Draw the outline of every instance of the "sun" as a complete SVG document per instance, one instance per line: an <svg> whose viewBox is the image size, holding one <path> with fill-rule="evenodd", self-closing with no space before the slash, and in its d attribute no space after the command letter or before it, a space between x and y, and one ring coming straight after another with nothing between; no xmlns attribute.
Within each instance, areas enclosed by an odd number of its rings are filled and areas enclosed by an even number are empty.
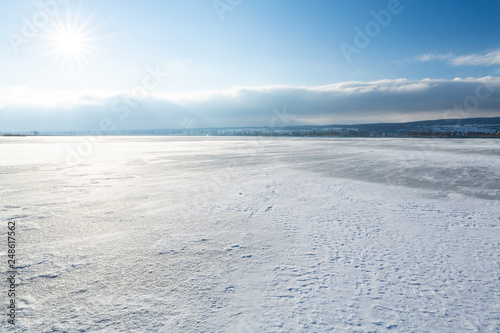
<svg viewBox="0 0 500 333"><path fill-rule="evenodd" d="M66 73L71 73L78 69L82 73L92 67L91 63L89 59L96 56L96 47L93 42L99 37L95 35L95 31L99 26L91 25L91 17L81 22L79 11L74 17L68 12L65 19L58 17L51 22L51 27L46 30L46 38L45 48L47 51L45 56L51 59L53 65L58 66L60 70Z"/></svg>
<svg viewBox="0 0 500 333"><path fill-rule="evenodd" d="M55 46L62 55L69 56L74 56L79 55L86 51L87 47L85 41L84 36L78 32L70 30L71 31L61 31L54 37Z"/></svg>
<svg viewBox="0 0 500 333"><path fill-rule="evenodd" d="M92 46L91 42L92 38L90 38L89 33L81 27L71 25L60 25L50 32L50 34L48 38L49 42L48 46L50 55L59 61L61 60L65 63L69 63L82 65L92 53Z"/></svg>

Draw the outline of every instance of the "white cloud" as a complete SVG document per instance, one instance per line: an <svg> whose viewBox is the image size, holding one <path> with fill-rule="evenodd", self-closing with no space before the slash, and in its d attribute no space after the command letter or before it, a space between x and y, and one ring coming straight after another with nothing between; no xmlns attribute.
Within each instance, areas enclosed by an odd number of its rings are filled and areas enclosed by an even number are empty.
<svg viewBox="0 0 500 333"><path fill-rule="evenodd" d="M419 56L416 59L417 62L444 61L454 66L489 66L500 65L500 50L496 50L489 52L485 53L481 53L459 56L455 56L451 53L443 54L434 54L430 53Z"/></svg>
<svg viewBox="0 0 500 333"><path fill-rule="evenodd" d="M416 58L417 61L420 62L439 61L443 61L451 59L453 57L452 53L442 54L437 54L427 53Z"/></svg>
<svg viewBox="0 0 500 333"><path fill-rule="evenodd" d="M0 87L0 110L8 106L25 107L56 108L64 108L69 109L80 106L89 105L102 105L106 99L124 92L114 91L80 90L70 90L48 91L38 90L23 86L16 86L14 87Z"/></svg>
<svg viewBox="0 0 500 333"><path fill-rule="evenodd" d="M496 77L478 78L456 78L452 80L436 79L411 80L403 79L362 82L352 81L312 87L296 86L271 86L245 87L174 95L161 93L150 93L138 100L134 99L132 92L114 91L109 92L89 91L69 91L47 92L23 88L0 88L0 131L31 130L68 130L97 129L101 120L105 118L111 119L118 129L136 129L181 128L186 118L193 119L195 127L269 126L275 116L273 109L287 107L289 124L314 124L357 123L448 118L454 114L458 117L500 116L500 78ZM469 103L464 112L450 112L454 106Z"/></svg>
<svg viewBox="0 0 500 333"><path fill-rule="evenodd" d="M451 63L454 65L459 66L467 65L472 66L487 66L500 65L500 49L495 51L490 52L483 54L477 54L461 56L451 59Z"/></svg>

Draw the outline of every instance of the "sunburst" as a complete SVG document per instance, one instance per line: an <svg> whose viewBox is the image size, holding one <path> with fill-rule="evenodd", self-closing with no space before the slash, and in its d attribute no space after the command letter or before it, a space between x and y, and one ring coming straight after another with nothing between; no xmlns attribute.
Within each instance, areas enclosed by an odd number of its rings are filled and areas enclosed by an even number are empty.
<svg viewBox="0 0 500 333"><path fill-rule="evenodd" d="M96 56L95 52L96 47L92 42L99 38L93 33L99 27L89 28L91 16L86 21L80 22L79 17L79 10L74 18L67 12L65 21L58 17L53 20L51 27L47 30L46 38L48 42L46 45L48 51L46 55L52 59L52 63L57 65L62 70L66 72L78 69L84 73L86 68L92 67L88 59Z"/></svg>

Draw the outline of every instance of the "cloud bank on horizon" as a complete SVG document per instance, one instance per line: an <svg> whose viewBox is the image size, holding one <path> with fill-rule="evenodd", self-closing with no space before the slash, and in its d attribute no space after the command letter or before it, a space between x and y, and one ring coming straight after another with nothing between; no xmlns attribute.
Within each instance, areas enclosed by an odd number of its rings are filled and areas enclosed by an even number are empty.
<svg viewBox="0 0 500 333"><path fill-rule="evenodd" d="M140 95L133 92L117 91L104 93L100 91L79 91L55 92L37 91L25 88L0 89L0 122L4 129L13 131L46 130L102 130L102 121L113 124L113 129L169 129L184 128L188 118L192 127L230 127L263 126L350 124L376 122L401 122L419 120L498 116L500 108L500 78L494 77L483 78L427 79L414 81L403 79L357 82L353 81L313 87L287 86L270 86L248 87L178 94L151 93ZM22 98L27 95L32 96L28 101ZM278 111L279 119L275 119Z"/></svg>

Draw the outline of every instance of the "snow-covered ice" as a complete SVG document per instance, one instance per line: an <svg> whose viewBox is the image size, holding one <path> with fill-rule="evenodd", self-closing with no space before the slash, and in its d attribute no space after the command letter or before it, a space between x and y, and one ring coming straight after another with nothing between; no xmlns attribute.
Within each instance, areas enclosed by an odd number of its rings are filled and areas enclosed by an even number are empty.
<svg viewBox="0 0 500 333"><path fill-rule="evenodd" d="M500 147L498 139L382 139L171 137L108 137L86 152L79 165L68 164L68 151L88 139L81 137L0 138L0 218L2 222L2 273L6 272L6 220L17 222L18 326L10 329L4 314L1 328L14 332L468 332L500 332ZM4 281L2 304L6 305L6 285Z"/></svg>

